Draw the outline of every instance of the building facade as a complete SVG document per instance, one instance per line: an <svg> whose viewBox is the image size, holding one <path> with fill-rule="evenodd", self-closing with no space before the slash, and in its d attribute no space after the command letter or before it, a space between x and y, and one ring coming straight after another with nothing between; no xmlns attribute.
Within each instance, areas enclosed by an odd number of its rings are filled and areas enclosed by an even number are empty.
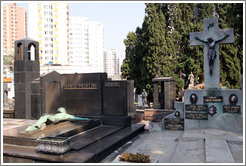
<svg viewBox="0 0 246 166"><path fill-rule="evenodd" d="M85 65L89 63L89 49L88 30L89 22L87 17L82 17L70 16L69 19L69 65L76 66Z"/></svg>
<svg viewBox="0 0 246 166"><path fill-rule="evenodd" d="M53 64L67 65L68 63L69 51L68 43L69 33L69 8L68 4L60 2L58 3L52 3L47 1L41 3L35 2L29 3L29 21L30 19L29 27L29 31L28 36L33 39L39 41L40 47L39 46L40 65Z"/></svg>
<svg viewBox="0 0 246 166"><path fill-rule="evenodd" d="M3 49L6 51L12 49L14 49L14 41L17 40L27 37L27 13L24 7L22 7L16 6L16 3L9 3L8 6L3 6L3 22L2 20L3 28Z"/></svg>
<svg viewBox="0 0 246 166"><path fill-rule="evenodd" d="M103 60L104 42L104 30L103 26L101 22L90 22L89 25L88 35L89 43L89 65L95 67L93 67L95 71L102 72L104 71L103 66Z"/></svg>
<svg viewBox="0 0 246 166"><path fill-rule="evenodd" d="M121 67L125 58L125 56L126 55L122 54L118 56L118 72L120 76L121 74Z"/></svg>
<svg viewBox="0 0 246 166"><path fill-rule="evenodd" d="M102 23L100 22L88 21L90 20L86 17L82 17L70 16L69 19L69 65L74 66L80 66L84 68L88 69L92 72L102 72L104 71L103 66L103 60L104 38L104 28Z"/></svg>
<svg viewBox="0 0 246 166"><path fill-rule="evenodd" d="M118 58L117 53L115 49L109 49L105 51L104 52L104 70L108 75L109 76L114 76L119 75L118 68L119 64L118 63Z"/></svg>

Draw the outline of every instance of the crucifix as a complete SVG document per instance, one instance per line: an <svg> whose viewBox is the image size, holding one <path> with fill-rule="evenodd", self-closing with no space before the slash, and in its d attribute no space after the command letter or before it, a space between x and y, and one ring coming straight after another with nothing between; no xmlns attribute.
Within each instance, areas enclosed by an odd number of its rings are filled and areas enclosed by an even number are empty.
<svg viewBox="0 0 246 166"><path fill-rule="evenodd" d="M233 43L234 41L234 36L233 29L231 28L222 30L218 28L218 18L214 17L215 18L204 18L203 21L204 26L202 32L191 32L190 35L190 42L191 46L203 45L204 47L204 77L205 89L219 89L220 87L220 74L219 53L219 44L229 43Z"/></svg>

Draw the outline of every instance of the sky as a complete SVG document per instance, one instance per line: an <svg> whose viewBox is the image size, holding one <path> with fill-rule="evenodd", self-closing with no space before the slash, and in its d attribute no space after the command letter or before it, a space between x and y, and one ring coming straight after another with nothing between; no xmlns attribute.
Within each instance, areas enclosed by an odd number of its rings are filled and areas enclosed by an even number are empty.
<svg viewBox="0 0 246 166"><path fill-rule="evenodd" d="M89 21L98 21L103 23L104 29L104 50L111 49L116 49L119 53L124 55L125 51L124 39L126 39L127 34L131 31L135 31L138 26L141 27L142 25L145 14L145 6L144 2L103 2L105 3L99 2L75 2L69 3L69 16L75 16L88 17ZM28 12L28 3L18 3L17 1L17 6L21 6L25 7ZM57 3L63 3L63 1ZM30 21L32 20L27 20Z"/></svg>

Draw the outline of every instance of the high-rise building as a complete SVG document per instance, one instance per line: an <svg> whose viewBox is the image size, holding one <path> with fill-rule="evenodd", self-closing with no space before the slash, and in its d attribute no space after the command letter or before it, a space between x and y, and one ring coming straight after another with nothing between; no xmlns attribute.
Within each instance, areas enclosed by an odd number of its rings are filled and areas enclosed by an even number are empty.
<svg viewBox="0 0 246 166"><path fill-rule="evenodd" d="M118 68L118 60L117 53L115 49L109 49L106 51L104 51L104 71L108 74L109 78L111 76L119 75Z"/></svg>
<svg viewBox="0 0 246 166"><path fill-rule="evenodd" d="M80 66L84 65L89 64L89 47L88 32L89 22L87 17L82 17L70 16L69 19L69 65L76 66Z"/></svg>
<svg viewBox="0 0 246 166"><path fill-rule="evenodd" d="M125 56L126 55L122 54L118 56L118 72L120 76L121 74L121 67L125 58Z"/></svg>
<svg viewBox="0 0 246 166"><path fill-rule="evenodd" d="M3 27L3 49L8 50L13 49L14 47L14 41L17 40L27 37L27 13L24 7L22 7L16 6L16 3L9 3L8 6L3 6L3 23L2 21Z"/></svg>
<svg viewBox="0 0 246 166"><path fill-rule="evenodd" d="M70 16L69 19L69 64L73 66L80 66L86 68L87 68L92 72L102 72L104 71L103 66L103 60L104 38L104 31L103 24L100 22L88 21L90 20L86 17L80 17Z"/></svg>
<svg viewBox="0 0 246 166"><path fill-rule="evenodd" d="M69 8L68 4L61 2L57 3L57 2L52 3L47 1L48 2L33 2L29 3L29 31L28 36L33 39L39 41L40 46L39 47L40 65L51 64L59 64L64 65L68 64L68 58L69 54L68 50L69 26Z"/></svg>
<svg viewBox="0 0 246 166"><path fill-rule="evenodd" d="M97 71L102 72L104 71L103 66L103 60L104 42L104 30L103 26L101 22L90 22L89 25L88 35L89 45L89 65L94 66L93 68Z"/></svg>

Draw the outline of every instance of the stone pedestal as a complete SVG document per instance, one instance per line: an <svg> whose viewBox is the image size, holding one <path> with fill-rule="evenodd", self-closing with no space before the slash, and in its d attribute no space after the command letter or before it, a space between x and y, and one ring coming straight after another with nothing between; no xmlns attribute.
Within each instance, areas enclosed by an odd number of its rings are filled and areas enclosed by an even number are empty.
<svg viewBox="0 0 246 166"><path fill-rule="evenodd" d="M185 111L185 130L194 129L203 129L210 128L226 130L240 133L243 132L243 94L242 90L234 89L222 89L204 90L189 90L185 91L184 95L185 99L184 105ZM194 103L190 97L195 94L197 98ZM237 96L235 102L232 102L232 96Z"/></svg>
<svg viewBox="0 0 246 166"><path fill-rule="evenodd" d="M190 33L190 46L203 45L204 47L204 70L205 90L187 90L184 95L185 101L185 129L197 129L210 128L226 130L243 133L243 94L242 90L232 89L219 89L220 85L220 76L219 53L219 44L229 43L233 43L234 39L234 34L233 29L227 29L221 30L218 26L218 18L204 18L204 27L202 32L194 32Z"/></svg>
<svg viewBox="0 0 246 166"><path fill-rule="evenodd" d="M134 103L134 80L127 80L127 108L128 112L135 112L136 109Z"/></svg>
<svg viewBox="0 0 246 166"><path fill-rule="evenodd" d="M154 84L154 88L153 103L153 108L157 109L160 108L159 99L158 87L158 83L156 81Z"/></svg>
<svg viewBox="0 0 246 166"><path fill-rule="evenodd" d="M7 108L3 108L3 118L15 118L15 114L13 109Z"/></svg>

